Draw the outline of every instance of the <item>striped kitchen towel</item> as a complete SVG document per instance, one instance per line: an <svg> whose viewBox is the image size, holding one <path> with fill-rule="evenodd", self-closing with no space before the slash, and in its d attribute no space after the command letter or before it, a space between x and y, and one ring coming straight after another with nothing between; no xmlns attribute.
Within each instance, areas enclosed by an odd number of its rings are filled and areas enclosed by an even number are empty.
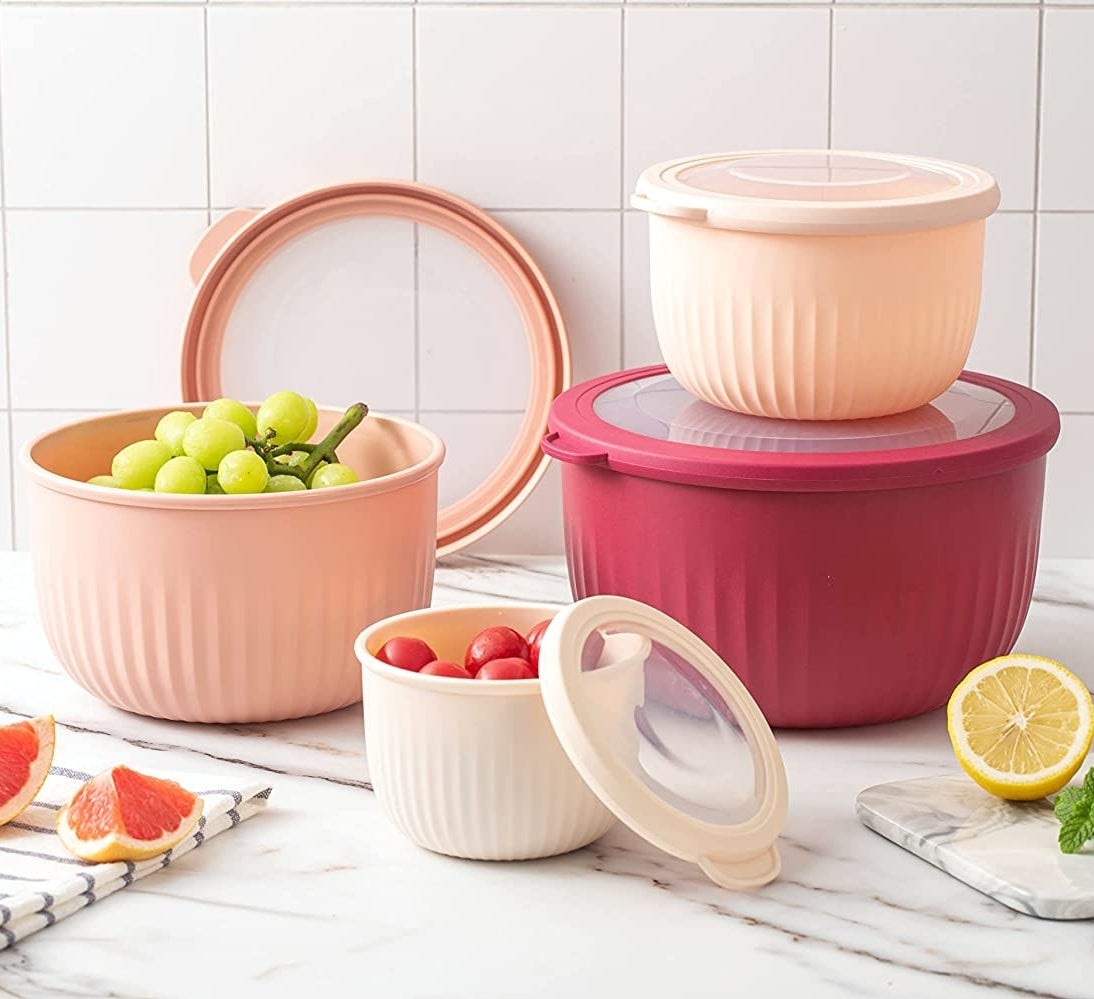
<svg viewBox="0 0 1094 999"><path fill-rule="evenodd" d="M204 799L203 814L193 835L162 855L145 861L93 864L76 859L67 852L55 830L57 813L91 774L54 766L36 800L20 816L0 829L0 950L102 899L144 877L166 867L217 834L231 828L265 808L272 790L268 784L215 779L207 775L153 774L174 780Z"/></svg>

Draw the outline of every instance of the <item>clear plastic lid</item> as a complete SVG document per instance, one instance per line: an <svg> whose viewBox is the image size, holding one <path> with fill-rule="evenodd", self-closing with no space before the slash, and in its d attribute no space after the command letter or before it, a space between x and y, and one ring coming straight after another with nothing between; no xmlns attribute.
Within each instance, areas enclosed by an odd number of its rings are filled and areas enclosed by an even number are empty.
<svg viewBox="0 0 1094 999"><path fill-rule="evenodd" d="M224 395L259 400L278 388L292 387L328 406L363 401L376 411L419 421L452 444L440 473L439 554L449 553L485 536L521 505L547 469L538 445L553 397L569 385L569 345L557 305L539 270L520 244L488 215L450 194L410 182L367 181L312 191L260 213L241 209L223 215L199 242L190 263L198 287L187 326L182 363L184 397L192 401ZM514 375L499 382L479 360L481 356Z"/></svg>
<svg viewBox="0 0 1094 999"><path fill-rule="evenodd" d="M721 154L688 158L655 165L641 174L631 204L651 213L729 229L791 233L840 234L907 231L944 227L986 218L999 206L999 192L993 177L977 168L947 161L897 155L825 150L783 150Z"/></svg>
<svg viewBox="0 0 1094 999"><path fill-rule="evenodd" d="M611 699L610 711L618 725L613 745L621 764L662 800L694 818L721 825L741 824L756 815L764 796L764 776L754 763L756 748L742 728L733 707L680 653L626 621L611 621L589 634L585 641L579 686L591 701L602 701L601 685L615 686L620 696Z"/></svg>
<svg viewBox="0 0 1094 999"><path fill-rule="evenodd" d="M1012 400L992 388L959 381L930 404L907 413L875 419L842 421L785 421L733 413L696 399L667 374L657 374L610 387L596 398L593 406L596 416L612 426L656 440L748 452L805 453L854 453L908 449L969 439L1000 428L1012 420L1016 411Z"/></svg>
<svg viewBox="0 0 1094 999"><path fill-rule="evenodd" d="M790 151L758 154L695 164L679 171L676 175L681 183L718 194L767 199L806 201L874 201L942 194L952 190L960 184L960 177L949 170L896 161L880 157L830 151Z"/></svg>
<svg viewBox="0 0 1094 999"><path fill-rule="evenodd" d="M700 864L716 882L733 887L754 887L771 879L778 872L778 858L772 845L785 816L786 788L781 756L759 708L730 668L707 646L676 621L643 604L612 595L585 599L560 613L548 631L540 658L545 703L560 741L591 788L624 822L662 849Z"/></svg>

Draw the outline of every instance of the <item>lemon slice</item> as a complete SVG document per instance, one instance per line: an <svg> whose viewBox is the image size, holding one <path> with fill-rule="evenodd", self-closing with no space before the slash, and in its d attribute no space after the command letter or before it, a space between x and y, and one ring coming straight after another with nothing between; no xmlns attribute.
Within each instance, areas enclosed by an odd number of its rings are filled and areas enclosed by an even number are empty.
<svg viewBox="0 0 1094 999"><path fill-rule="evenodd" d="M1094 706L1085 684L1057 661L1035 656L1016 654L994 659L972 670L954 690L947 707L948 728L955 755L965 771L983 788L1000 798L1030 801L1051 794L1065 786L1084 761L1094 733Z"/></svg>

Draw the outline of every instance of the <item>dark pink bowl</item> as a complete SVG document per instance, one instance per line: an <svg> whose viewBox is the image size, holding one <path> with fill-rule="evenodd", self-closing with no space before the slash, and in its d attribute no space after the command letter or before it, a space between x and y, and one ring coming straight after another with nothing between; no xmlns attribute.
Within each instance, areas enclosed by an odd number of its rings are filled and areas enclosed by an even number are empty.
<svg viewBox="0 0 1094 999"><path fill-rule="evenodd" d="M660 366L603 377L572 388L555 400L544 450L561 461L568 567L575 598L610 592L642 600L672 615L713 646L744 681L773 726L832 727L902 719L940 707L969 668L1012 649L1028 611L1036 568L1046 455L1060 433L1058 411L1043 395L999 379L965 372L957 387L1001 395L1009 419L992 421L939 444L935 420L923 446L854 451L774 452L694 445L621 428L604 420L593 405L605 391L666 373Z"/></svg>

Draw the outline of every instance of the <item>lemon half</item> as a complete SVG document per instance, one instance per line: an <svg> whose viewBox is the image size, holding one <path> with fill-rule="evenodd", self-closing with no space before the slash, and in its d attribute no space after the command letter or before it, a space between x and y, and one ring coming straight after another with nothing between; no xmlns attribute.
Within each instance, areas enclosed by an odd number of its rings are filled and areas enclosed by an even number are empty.
<svg viewBox="0 0 1094 999"><path fill-rule="evenodd" d="M1031 801L1053 793L1065 786L1081 765L1088 752L1094 732L1094 706L1085 684L1058 662L1037 656L1014 654L989 661L971 671L954 690L947 707L948 728L955 755L965 771L983 788L1000 798Z"/></svg>

